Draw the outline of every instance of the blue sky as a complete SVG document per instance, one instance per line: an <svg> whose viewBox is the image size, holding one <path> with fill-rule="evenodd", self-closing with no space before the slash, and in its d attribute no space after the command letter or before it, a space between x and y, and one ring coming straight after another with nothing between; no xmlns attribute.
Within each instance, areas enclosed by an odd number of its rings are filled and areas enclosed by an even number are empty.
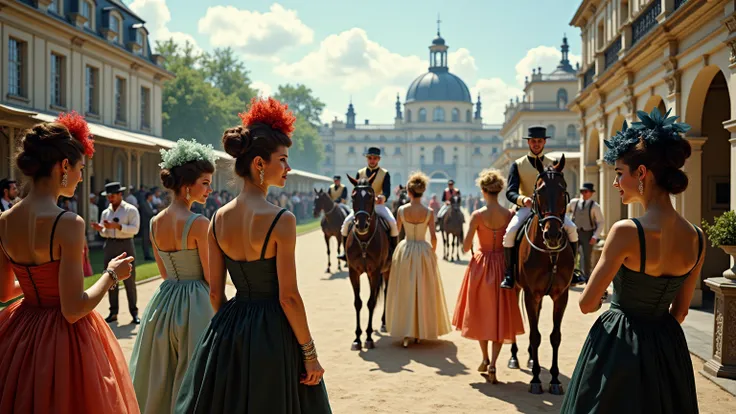
<svg viewBox="0 0 736 414"><path fill-rule="evenodd" d="M344 1L331 0L233 1L217 0L126 0L127 4L144 19L153 39L174 38L177 42L192 41L202 50L231 46L243 59L258 87L267 94L285 82L306 84L326 105L323 122L337 116L342 120L351 96L360 120L370 119L372 123L392 123L397 91L403 100L407 87L413 79L427 70L428 46L436 34L438 12L441 20L441 32L450 48L450 71L464 79L474 96L482 94L484 123L500 123L503 119L503 107L509 98L520 95L524 76L540 65L545 73L552 71L559 60L559 47L564 32L568 35L573 66L580 54L580 30L568 25L581 0L479 0L475 1L403 0Z"/></svg>

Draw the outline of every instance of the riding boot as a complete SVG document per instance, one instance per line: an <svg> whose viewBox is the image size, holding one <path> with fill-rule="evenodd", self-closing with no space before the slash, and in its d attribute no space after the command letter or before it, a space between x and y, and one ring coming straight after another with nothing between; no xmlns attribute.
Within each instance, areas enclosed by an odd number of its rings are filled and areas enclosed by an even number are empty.
<svg viewBox="0 0 736 414"><path fill-rule="evenodd" d="M513 247L509 248L505 247L504 250L506 269L503 281L501 282L500 287L506 289L511 289L515 286L514 275L514 266L515 262L514 257L514 253L515 249Z"/></svg>
<svg viewBox="0 0 736 414"><path fill-rule="evenodd" d="M346 243L347 237L343 237L343 246L342 253L339 255L337 257L338 260L342 260L347 262L346 251Z"/></svg>
<svg viewBox="0 0 736 414"><path fill-rule="evenodd" d="M585 283L585 279L582 277L582 273L579 269L575 268L573 271L573 273L571 281L570 286L576 286ZM576 263L578 254L578 242L570 242L571 246L573 249L573 263Z"/></svg>

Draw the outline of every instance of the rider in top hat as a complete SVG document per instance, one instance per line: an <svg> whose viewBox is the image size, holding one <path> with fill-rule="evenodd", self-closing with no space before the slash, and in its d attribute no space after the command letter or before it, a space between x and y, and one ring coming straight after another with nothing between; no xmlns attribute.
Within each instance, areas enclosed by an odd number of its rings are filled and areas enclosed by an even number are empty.
<svg viewBox="0 0 736 414"><path fill-rule="evenodd" d="M514 269L515 261L514 249L517 232L526 220L532 213L532 201L531 197L534 191L539 172L536 166L540 163L545 167L558 161L543 154L546 141L550 137L546 135L546 128L542 126L530 126L526 138L529 149L528 154L514 161L510 166L506 196L509 201L517 206L517 213L511 220L506 230L503 240L506 262L505 276L501 284L502 288L512 289L514 285ZM569 218L565 216L564 227L568 235L568 240L573 248L573 252L577 252L578 235L575 225ZM577 285L579 276L574 275L572 283Z"/></svg>
<svg viewBox="0 0 736 414"><path fill-rule="evenodd" d="M448 187L444 191L442 197L442 202L444 202L437 216L438 221L442 219L446 212L449 208L453 196L460 196L460 191L454 187L454 180L450 179L448 182Z"/></svg>
<svg viewBox="0 0 736 414"><path fill-rule="evenodd" d="M369 147L366 153L366 157L368 166L361 169L357 172L358 179L363 178L370 178L373 174L377 174L372 184L376 197L375 213L387 221L390 227L390 254L397 244L399 232L397 227L396 220L390 210L385 204L391 193L391 188L390 175L388 171L378 166L381 156L381 152L380 148L374 147ZM350 222L353 220L353 214L351 213L346 217L341 230L343 237L347 237ZM346 261L346 254L344 249L343 254L337 257Z"/></svg>
<svg viewBox="0 0 736 414"><path fill-rule="evenodd" d="M348 214L350 213L349 208L346 204L347 200L347 188L341 184L341 179L340 175L333 175L333 183L328 189L328 195L332 201L333 201Z"/></svg>
<svg viewBox="0 0 736 414"><path fill-rule="evenodd" d="M583 268L583 273L586 280L590 277L592 270L592 264L591 260L592 246L596 244L600 239L600 235L603 229L604 219L600 205L592 198L595 191L593 183L585 182L580 189L581 197L572 199L568 205L566 211L576 225L582 254L581 264Z"/></svg>

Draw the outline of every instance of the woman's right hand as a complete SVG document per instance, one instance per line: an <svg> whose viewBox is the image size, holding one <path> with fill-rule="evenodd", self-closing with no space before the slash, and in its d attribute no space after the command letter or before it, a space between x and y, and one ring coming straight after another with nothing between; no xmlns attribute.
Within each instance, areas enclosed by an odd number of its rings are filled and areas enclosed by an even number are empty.
<svg viewBox="0 0 736 414"><path fill-rule="evenodd" d="M107 269L114 271L117 276L119 281L122 281L126 279L131 276L132 270L132 264L131 264L134 260L134 256L128 257L125 252L111 260L108 264Z"/></svg>
<svg viewBox="0 0 736 414"><path fill-rule="evenodd" d="M318 358L313 360L303 362L305 363L306 374L301 378L300 383L307 385L312 386L318 385L321 381L324 374L324 370L319 363Z"/></svg>

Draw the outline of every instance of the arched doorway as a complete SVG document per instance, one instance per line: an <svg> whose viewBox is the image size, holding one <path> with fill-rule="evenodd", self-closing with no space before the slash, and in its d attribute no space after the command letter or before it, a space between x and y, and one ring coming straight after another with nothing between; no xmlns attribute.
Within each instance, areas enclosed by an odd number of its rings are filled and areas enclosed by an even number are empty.
<svg viewBox="0 0 736 414"><path fill-rule="evenodd" d="M430 176L428 194L431 197L432 194L437 194L438 199L441 199L442 193L446 187L449 179L448 175L443 171L437 171L429 174L429 178Z"/></svg>
<svg viewBox="0 0 736 414"><path fill-rule="evenodd" d="M645 105L643 110L647 113L651 112L653 108L657 107L663 116L666 112L666 108L662 97L658 95L653 95L655 96L650 97Z"/></svg>

